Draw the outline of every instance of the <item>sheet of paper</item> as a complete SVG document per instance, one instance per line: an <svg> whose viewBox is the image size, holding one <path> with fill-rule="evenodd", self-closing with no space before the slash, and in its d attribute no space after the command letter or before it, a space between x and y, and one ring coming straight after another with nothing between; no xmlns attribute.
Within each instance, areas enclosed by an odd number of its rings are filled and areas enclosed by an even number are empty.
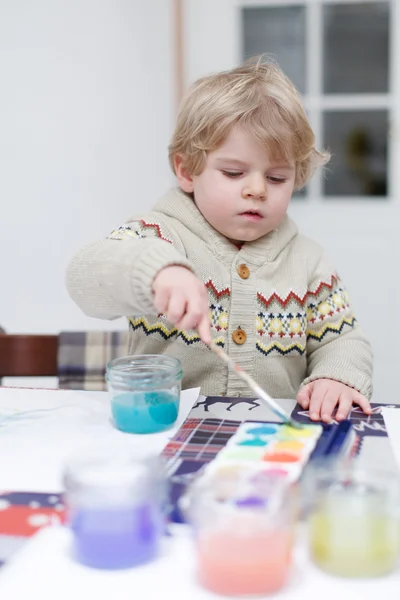
<svg viewBox="0 0 400 600"><path fill-rule="evenodd" d="M388 408L382 408L382 414L384 419L387 432L390 443L397 465L398 469L400 469L400 409Z"/></svg>
<svg viewBox="0 0 400 600"><path fill-rule="evenodd" d="M89 392L0 388L0 489L18 491L56 492L63 490L62 479L63 466L70 456L95 445L106 447L116 444L145 453L150 452L160 452L185 419L199 395L199 388L182 391L178 420L173 428L165 432L154 434L139 435L125 434L115 429L111 419L110 402L108 392Z"/></svg>
<svg viewBox="0 0 400 600"><path fill-rule="evenodd" d="M192 413L193 418L209 418L226 419L240 421L246 420L279 422L281 420L259 399L255 399L243 397L233 403L230 397L207 397L200 395ZM297 402L293 399L276 399L279 405L290 415Z"/></svg>

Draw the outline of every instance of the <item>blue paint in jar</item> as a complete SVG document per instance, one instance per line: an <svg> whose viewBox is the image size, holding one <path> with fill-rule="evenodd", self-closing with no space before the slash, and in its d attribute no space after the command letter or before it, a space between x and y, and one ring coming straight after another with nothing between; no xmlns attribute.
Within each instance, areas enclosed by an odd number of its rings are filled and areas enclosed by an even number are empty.
<svg viewBox="0 0 400 600"><path fill-rule="evenodd" d="M178 417L179 407L179 394L175 394L167 391L138 391L136 392L127 392L117 395L112 398L111 406L113 418L116 426L119 430L129 433L153 433L165 430L172 426Z"/></svg>
<svg viewBox="0 0 400 600"><path fill-rule="evenodd" d="M114 508L80 507L71 515L70 526L74 534L74 554L77 561L89 567L101 569L123 569L149 562L157 556L163 528L162 518L153 504L144 504L136 506Z"/></svg>

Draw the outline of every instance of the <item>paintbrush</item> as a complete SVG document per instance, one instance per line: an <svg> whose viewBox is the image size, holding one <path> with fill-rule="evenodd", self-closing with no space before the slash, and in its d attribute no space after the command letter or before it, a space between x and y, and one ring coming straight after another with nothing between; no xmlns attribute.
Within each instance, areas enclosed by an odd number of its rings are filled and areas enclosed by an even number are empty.
<svg viewBox="0 0 400 600"><path fill-rule="evenodd" d="M257 396L261 400L281 419L286 423L295 428L300 429L304 426L295 420L283 409L279 405L274 399L270 397L264 389L259 386L257 382L232 359L228 355L224 350L213 342L209 345L210 349L224 362L233 370L238 374L240 378L246 382L249 387Z"/></svg>

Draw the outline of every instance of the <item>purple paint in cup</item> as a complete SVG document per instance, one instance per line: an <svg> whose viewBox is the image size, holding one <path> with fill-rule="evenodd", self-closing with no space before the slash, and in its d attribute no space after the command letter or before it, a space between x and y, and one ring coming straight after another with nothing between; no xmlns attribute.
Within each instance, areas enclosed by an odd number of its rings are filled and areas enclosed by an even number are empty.
<svg viewBox="0 0 400 600"><path fill-rule="evenodd" d="M81 509L76 511L71 520L71 528L74 534L74 554L80 563L96 568L113 569L127 568L148 562L157 556L162 527L156 507L149 504L123 509Z"/></svg>
<svg viewBox="0 0 400 600"><path fill-rule="evenodd" d="M111 451L108 455L88 456L70 462L65 474L66 502L68 509L68 522L73 535L73 554L77 561L87 566L100 569L121 569L131 567L151 561L157 557L162 536L165 531L165 519L164 510L166 495L166 485L161 460L156 457L142 459L132 458L128 453L114 455Z"/></svg>

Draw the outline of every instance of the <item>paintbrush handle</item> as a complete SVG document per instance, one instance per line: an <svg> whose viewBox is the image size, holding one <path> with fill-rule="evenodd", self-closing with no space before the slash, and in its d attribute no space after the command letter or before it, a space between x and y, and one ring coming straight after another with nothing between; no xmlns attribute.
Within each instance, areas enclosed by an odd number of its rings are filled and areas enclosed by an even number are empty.
<svg viewBox="0 0 400 600"><path fill-rule="evenodd" d="M216 354L233 370L238 374L240 378L246 382L250 389L252 389L259 398L265 402L272 411L284 421L289 423L297 427L298 423L292 419L290 415L284 411L274 399L270 397L264 389L260 387L258 383L232 359L225 352L222 348L216 345L212 342L210 345L211 350Z"/></svg>

